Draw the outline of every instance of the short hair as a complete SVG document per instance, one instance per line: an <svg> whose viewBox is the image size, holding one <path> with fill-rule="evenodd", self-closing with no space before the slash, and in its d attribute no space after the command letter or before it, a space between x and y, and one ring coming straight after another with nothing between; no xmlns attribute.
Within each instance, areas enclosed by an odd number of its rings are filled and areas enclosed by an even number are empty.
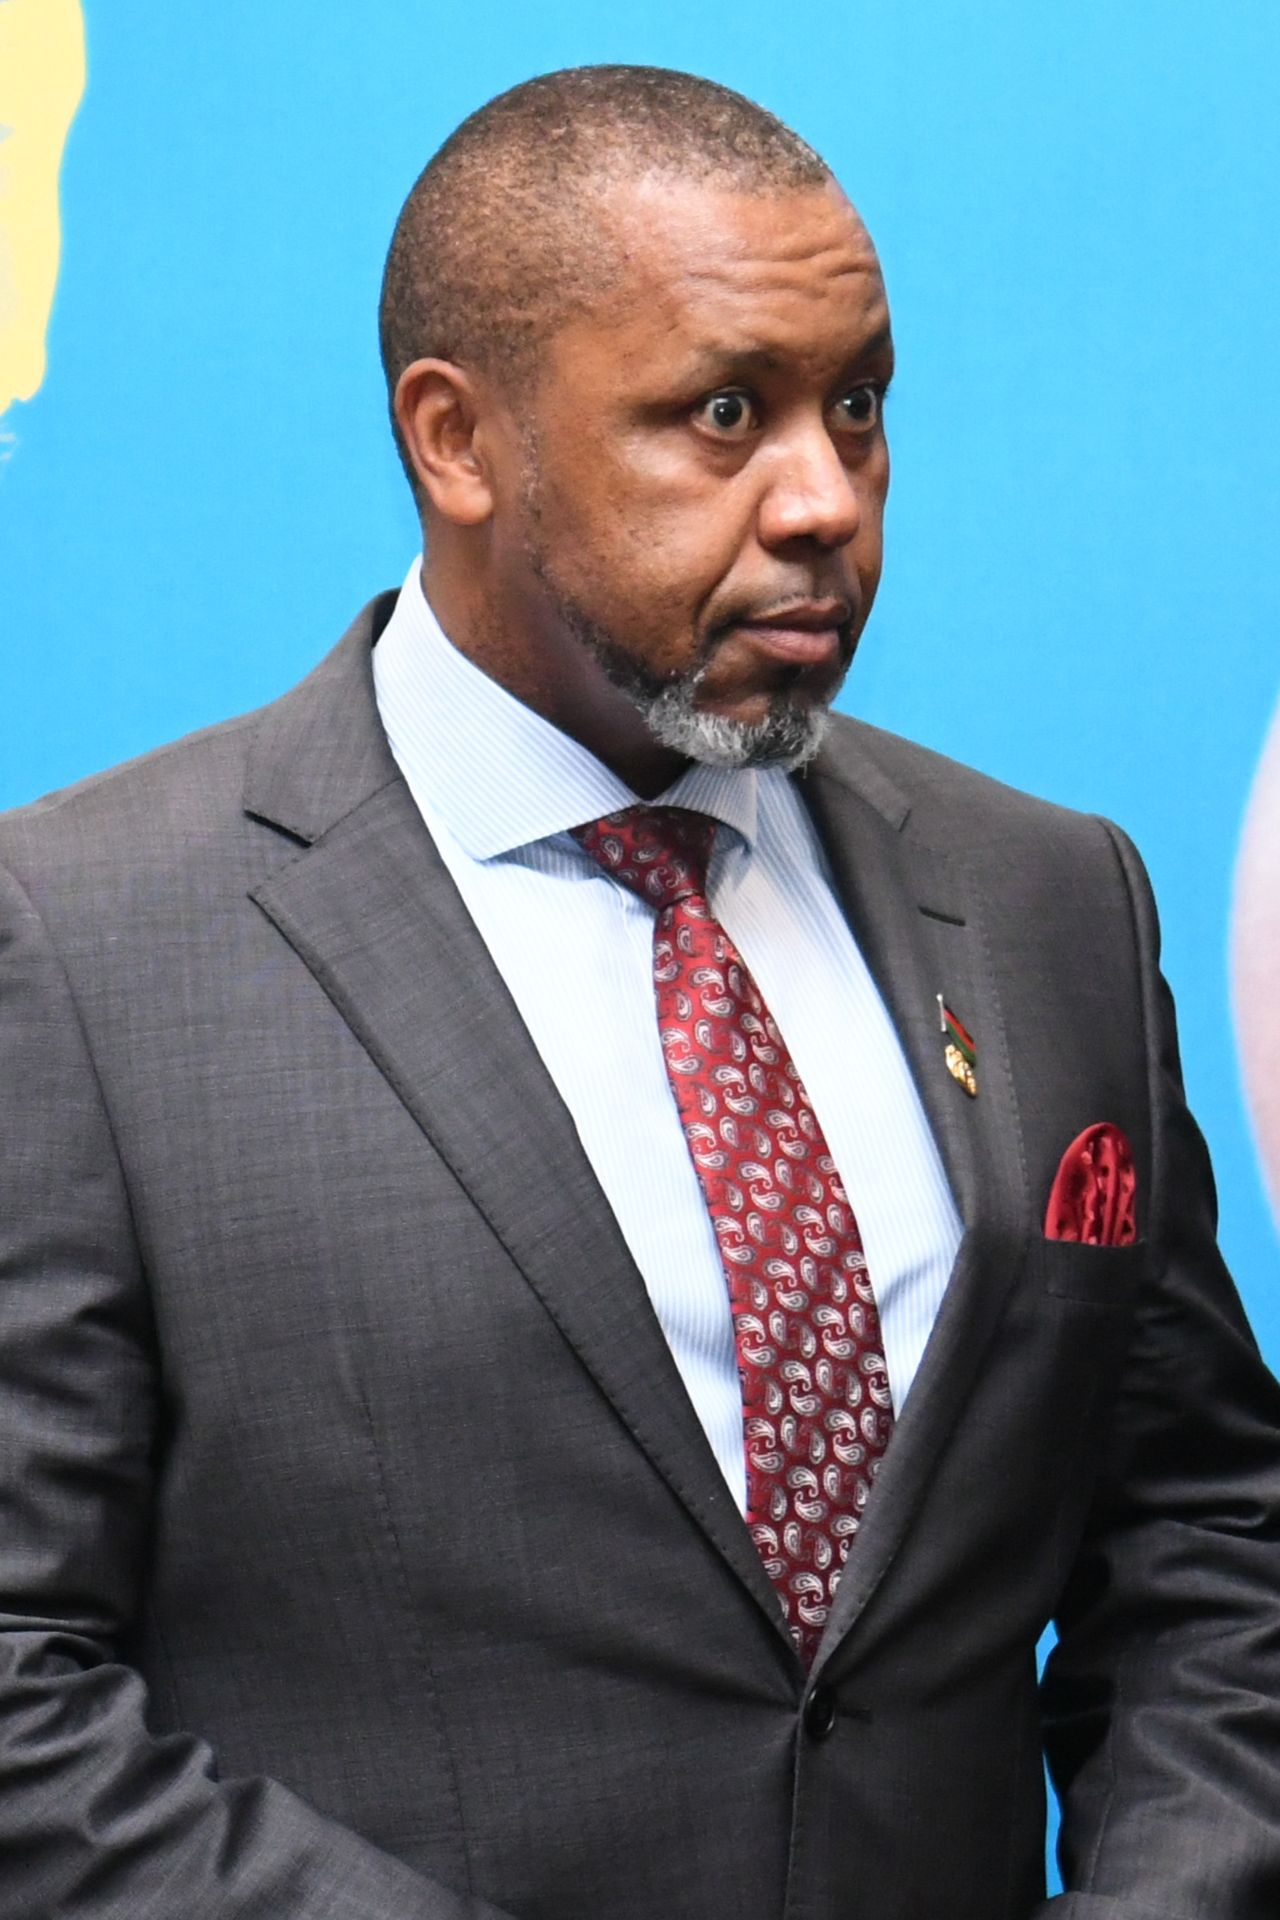
<svg viewBox="0 0 1280 1920"><path fill-rule="evenodd" d="M569 68L530 79L491 100L462 122L430 160L403 203L384 269L379 320L381 352L397 449L416 497L416 476L394 417L394 391L403 372L417 358L438 357L505 381L536 380L540 351L559 325L598 298L620 266L609 246L604 197L620 181L671 175L750 194L811 189L829 181L831 171L811 147L767 110L726 86L682 72L631 64Z"/></svg>

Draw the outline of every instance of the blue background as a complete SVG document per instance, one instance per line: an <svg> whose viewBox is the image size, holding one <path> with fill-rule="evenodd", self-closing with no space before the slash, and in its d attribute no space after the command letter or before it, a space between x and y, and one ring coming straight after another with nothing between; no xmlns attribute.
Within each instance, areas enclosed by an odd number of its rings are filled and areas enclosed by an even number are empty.
<svg viewBox="0 0 1280 1920"><path fill-rule="evenodd" d="M531 71L590 60L647 61L702 70L764 100L827 155L878 239L894 308L901 370L889 417L895 464L886 582L842 704L1037 792L1118 817L1146 853L1165 915L1167 966L1180 1002L1187 1080L1220 1172L1224 1242L1270 1358L1280 1359L1276 1248L1238 1089L1226 991L1226 923L1239 819L1280 680L1275 638L1280 590L1280 386L1273 317L1280 256L1280 10L1273 0L914 1L910 6L707 0L598 14L578 0L540 6L440 8L393 0L359 9L239 0L202 10L88 0L89 85L63 169L64 259L44 390L6 418L18 441L0 472L0 805L10 804L273 696L309 668L371 592L401 580L417 530L385 429L374 317L382 255L403 194L430 152L464 113Z"/></svg>

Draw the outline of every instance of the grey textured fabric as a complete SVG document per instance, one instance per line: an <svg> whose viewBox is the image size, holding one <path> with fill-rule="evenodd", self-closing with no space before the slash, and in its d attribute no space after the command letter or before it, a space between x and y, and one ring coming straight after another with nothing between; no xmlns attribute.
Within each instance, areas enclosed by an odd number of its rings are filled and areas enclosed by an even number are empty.
<svg viewBox="0 0 1280 1920"><path fill-rule="evenodd" d="M1149 892L1133 850L1105 823L1048 807L848 720L803 783L851 918L904 1039L967 1229L924 1364L891 1443L813 1675L807 1679L578 1139L386 751L368 670L385 597L284 701L0 820L0 1920L672 1920L1031 1920L1274 1920L1280 1903L1280 1404L1214 1249L1212 1182L1183 1098ZM1127 1131L1139 1162L1140 1244L1104 1250L1043 1241L1043 1209L1061 1153L1082 1127L1106 1118ZM1065 1798L1067 1897L1044 1902L1042 1735ZM980 1095L971 1101L944 1071L934 996L941 990L978 1040ZM1051 1615L1063 1636L1040 1700L1033 1649Z"/></svg>

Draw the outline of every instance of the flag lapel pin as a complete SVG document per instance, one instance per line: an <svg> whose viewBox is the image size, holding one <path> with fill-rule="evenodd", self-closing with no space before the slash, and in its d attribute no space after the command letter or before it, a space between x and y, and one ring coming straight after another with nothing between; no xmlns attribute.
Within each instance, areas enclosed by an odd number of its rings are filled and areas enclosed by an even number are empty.
<svg viewBox="0 0 1280 1920"><path fill-rule="evenodd" d="M942 994L937 994L941 1034L944 1039L944 1058L948 1071L970 1097L975 1097L978 1091L976 1075L976 1051L973 1040L964 1027L946 1006Z"/></svg>

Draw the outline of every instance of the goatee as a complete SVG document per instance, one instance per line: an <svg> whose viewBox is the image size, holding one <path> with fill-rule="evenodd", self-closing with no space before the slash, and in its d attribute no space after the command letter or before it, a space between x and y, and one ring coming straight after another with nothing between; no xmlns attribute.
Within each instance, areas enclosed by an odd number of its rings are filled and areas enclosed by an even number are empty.
<svg viewBox="0 0 1280 1920"><path fill-rule="evenodd" d="M656 743L697 763L724 768L771 767L790 772L808 763L817 754L831 718L827 706L794 699L788 690L775 693L763 718L752 722L738 721L700 709L696 695L707 668L663 681L651 675L608 645L586 642L608 678L637 707Z"/></svg>

